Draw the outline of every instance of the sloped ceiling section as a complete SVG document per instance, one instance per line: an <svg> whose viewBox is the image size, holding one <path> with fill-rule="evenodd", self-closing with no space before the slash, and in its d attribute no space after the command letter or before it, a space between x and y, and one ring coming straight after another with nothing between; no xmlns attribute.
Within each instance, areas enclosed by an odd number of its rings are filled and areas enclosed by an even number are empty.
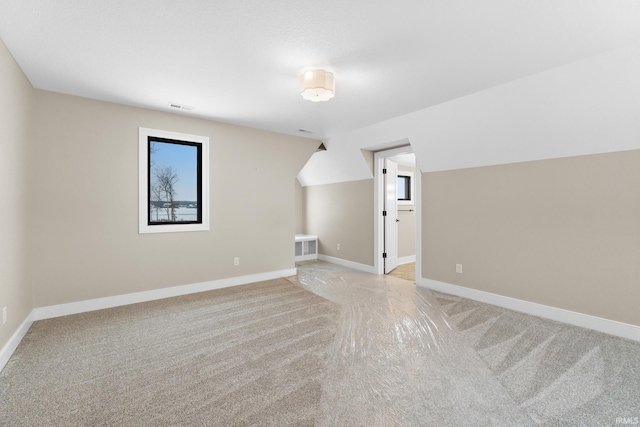
<svg viewBox="0 0 640 427"><path fill-rule="evenodd" d="M300 182L306 186L372 178L371 172L361 157L361 150L397 145L393 141L408 140L416 154L417 166L424 172L447 170L609 152L640 149L640 43L634 43L611 51L438 105L331 138L325 142L328 151L313 155L299 175Z"/></svg>

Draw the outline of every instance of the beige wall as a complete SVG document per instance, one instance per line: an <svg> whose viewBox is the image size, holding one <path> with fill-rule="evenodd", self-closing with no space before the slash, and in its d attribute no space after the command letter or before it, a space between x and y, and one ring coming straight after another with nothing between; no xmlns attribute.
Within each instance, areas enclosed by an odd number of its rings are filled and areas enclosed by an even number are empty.
<svg viewBox="0 0 640 427"><path fill-rule="evenodd" d="M640 150L629 151L423 174L423 233L423 277L640 326L640 191ZM463 264L463 275L455 274L455 263Z"/></svg>
<svg viewBox="0 0 640 427"><path fill-rule="evenodd" d="M295 214L295 234L304 234L305 232L304 220L305 212L305 191L304 189L296 177L295 182L295 208L294 206Z"/></svg>
<svg viewBox="0 0 640 427"><path fill-rule="evenodd" d="M409 205L398 205L398 249L398 257L402 257L415 256L416 228L416 219L415 204L411 204ZM398 171L408 171L415 174L415 168L399 165L398 167ZM414 182L416 178L414 174ZM413 184L415 189L415 181Z"/></svg>
<svg viewBox="0 0 640 427"><path fill-rule="evenodd" d="M26 207L27 169L27 158L32 140L29 133L30 125L29 120L30 112L33 107L33 98L34 90L1 40L0 41L0 92L3 98L0 104L0 180L3 190L0 198L0 320L2 308L7 307L7 323L3 326L0 321L0 349L4 346L33 309L33 294L26 278L27 244L27 235L29 224L29 213Z"/></svg>
<svg viewBox="0 0 640 427"><path fill-rule="evenodd" d="M371 266L374 264L374 236L373 211L374 183L373 179L363 180L332 184L305 187L306 199L305 231L309 234L318 235L319 253L325 255ZM337 244L341 244L341 250L337 251Z"/></svg>
<svg viewBox="0 0 640 427"><path fill-rule="evenodd" d="M42 91L36 91L37 115L34 128L35 153L30 159L30 168L33 178L31 204L35 214L30 226L32 230L30 278L34 286L36 307L44 306L293 268L293 238L295 231L294 178L316 148L316 141L170 114ZM206 232L138 234L138 126L210 137L210 170L211 230ZM233 267L233 257L240 257L240 266Z"/></svg>

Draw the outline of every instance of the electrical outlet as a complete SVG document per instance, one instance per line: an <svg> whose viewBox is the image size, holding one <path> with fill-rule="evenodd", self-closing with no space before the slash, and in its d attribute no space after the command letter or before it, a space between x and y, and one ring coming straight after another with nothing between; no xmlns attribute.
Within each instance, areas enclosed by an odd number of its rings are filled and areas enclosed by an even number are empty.
<svg viewBox="0 0 640 427"><path fill-rule="evenodd" d="M7 320L7 308L5 305L2 310L2 323L3 325L6 324Z"/></svg>
<svg viewBox="0 0 640 427"><path fill-rule="evenodd" d="M240 259L239 257L235 257L234 260L234 266L238 266L240 263Z"/></svg>
<svg viewBox="0 0 640 427"><path fill-rule="evenodd" d="M339 242L337 245L337 250L340 251L341 249L341 245Z"/></svg>
<svg viewBox="0 0 640 427"><path fill-rule="evenodd" d="M455 270L457 272L455 273L462 274L462 264L456 264Z"/></svg>

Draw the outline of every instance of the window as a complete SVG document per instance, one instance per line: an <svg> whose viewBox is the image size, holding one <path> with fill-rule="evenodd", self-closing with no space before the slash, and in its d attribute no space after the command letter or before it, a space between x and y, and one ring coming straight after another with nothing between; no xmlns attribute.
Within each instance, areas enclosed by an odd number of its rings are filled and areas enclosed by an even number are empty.
<svg viewBox="0 0 640 427"><path fill-rule="evenodd" d="M400 201L406 201L411 200L411 194L410 190L411 186L411 176L399 175L397 177L397 199Z"/></svg>
<svg viewBox="0 0 640 427"><path fill-rule="evenodd" d="M414 189L413 182L413 172L398 170L397 175L397 199L399 205L404 204L414 204L414 200L413 193Z"/></svg>
<svg viewBox="0 0 640 427"><path fill-rule="evenodd" d="M209 171L208 137L183 134L150 129L139 128L139 233L150 233L188 231L201 231L209 229L209 212L208 193Z"/></svg>

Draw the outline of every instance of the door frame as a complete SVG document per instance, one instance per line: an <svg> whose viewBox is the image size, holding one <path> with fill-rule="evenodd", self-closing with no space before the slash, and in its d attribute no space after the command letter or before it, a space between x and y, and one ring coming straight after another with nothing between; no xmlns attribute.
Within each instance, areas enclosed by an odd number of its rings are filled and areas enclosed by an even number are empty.
<svg viewBox="0 0 640 427"><path fill-rule="evenodd" d="M399 164L387 157L383 159L384 165L386 172L382 175L383 185L383 208L386 212L386 216L382 217L383 228L384 238L383 236L384 245L383 252L386 253L386 258L383 258L383 273L388 274L398 266L398 228L398 191L397 187L398 165Z"/></svg>
<svg viewBox="0 0 640 427"><path fill-rule="evenodd" d="M382 256L384 245L384 224L382 213L384 206L384 180L382 172L385 158L393 157L402 154L415 153L410 144L396 148L374 152L374 270L376 274L380 275L384 274L384 265ZM422 262L421 252L422 244L421 238L422 234L422 217L421 186L422 174L420 170L416 159L414 179L415 190L416 230L416 246L415 250L416 254L416 284L420 283L422 276L422 270L421 266Z"/></svg>

